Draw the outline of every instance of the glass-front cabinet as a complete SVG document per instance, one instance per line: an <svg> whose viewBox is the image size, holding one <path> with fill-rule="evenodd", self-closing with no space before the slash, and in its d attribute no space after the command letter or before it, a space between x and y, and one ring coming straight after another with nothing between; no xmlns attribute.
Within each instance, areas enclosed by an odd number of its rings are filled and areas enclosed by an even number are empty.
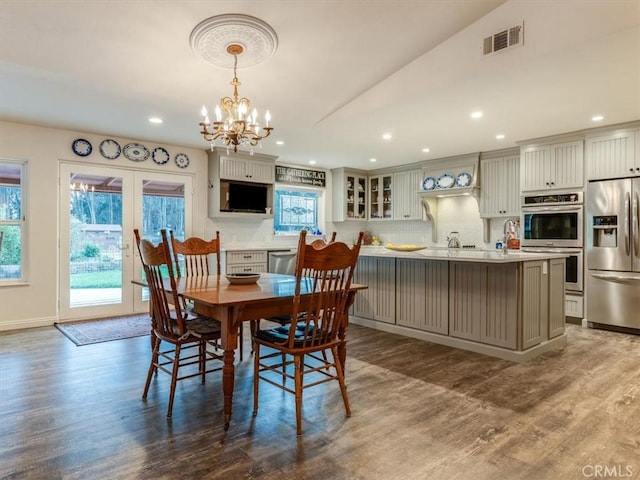
<svg viewBox="0 0 640 480"><path fill-rule="evenodd" d="M369 220L389 220L393 218L393 211L392 207L393 203L392 193L393 185L393 174L375 176L369 178Z"/></svg>
<svg viewBox="0 0 640 480"><path fill-rule="evenodd" d="M363 171L340 168L332 171L332 175L333 187L335 195L333 199L333 221L367 221L367 179L366 172Z"/></svg>

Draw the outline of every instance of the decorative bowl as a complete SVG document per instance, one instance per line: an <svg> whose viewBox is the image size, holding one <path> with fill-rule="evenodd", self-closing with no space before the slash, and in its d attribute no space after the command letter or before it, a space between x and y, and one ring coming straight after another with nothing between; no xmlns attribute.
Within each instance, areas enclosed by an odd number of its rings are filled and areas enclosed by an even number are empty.
<svg viewBox="0 0 640 480"><path fill-rule="evenodd" d="M260 273L230 273L225 275L230 284L234 284L238 285L245 284L252 284L257 282L260 277Z"/></svg>

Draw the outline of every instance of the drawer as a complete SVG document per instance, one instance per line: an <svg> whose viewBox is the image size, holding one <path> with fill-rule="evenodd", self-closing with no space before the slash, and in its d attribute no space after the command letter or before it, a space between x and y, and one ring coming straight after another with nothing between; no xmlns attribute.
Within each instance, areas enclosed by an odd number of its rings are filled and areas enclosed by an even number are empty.
<svg viewBox="0 0 640 480"><path fill-rule="evenodd" d="M247 263L248 264L243 264L227 265L226 269L226 273L267 273L267 263L255 263L251 264Z"/></svg>
<svg viewBox="0 0 640 480"><path fill-rule="evenodd" d="M226 262L229 267L232 265L242 264L265 263L266 266L267 260L267 251L252 251L249 250L245 251L234 251L226 253Z"/></svg>

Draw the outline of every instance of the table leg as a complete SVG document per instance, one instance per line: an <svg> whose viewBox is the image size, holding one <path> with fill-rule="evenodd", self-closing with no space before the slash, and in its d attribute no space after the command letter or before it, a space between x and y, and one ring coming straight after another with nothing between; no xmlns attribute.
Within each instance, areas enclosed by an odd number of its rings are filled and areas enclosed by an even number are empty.
<svg viewBox="0 0 640 480"><path fill-rule="evenodd" d="M224 352L223 357L223 366L222 370L223 374L224 429L228 430L231 418L234 386L234 377L235 373L234 358L235 348L237 347L238 335L238 329L237 325L238 311L238 307L230 307L227 312L227 318L221 322L221 341Z"/></svg>
<svg viewBox="0 0 640 480"><path fill-rule="evenodd" d="M347 301L345 307L345 321L343 325L340 329L338 333L338 338L341 340L337 347L338 353L338 359L341 365L343 373L347 371L345 369L347 345L346 334L346 329L348 325L349 309L354 302L356 293L355 291L350 291L348 295Z"/></svg>

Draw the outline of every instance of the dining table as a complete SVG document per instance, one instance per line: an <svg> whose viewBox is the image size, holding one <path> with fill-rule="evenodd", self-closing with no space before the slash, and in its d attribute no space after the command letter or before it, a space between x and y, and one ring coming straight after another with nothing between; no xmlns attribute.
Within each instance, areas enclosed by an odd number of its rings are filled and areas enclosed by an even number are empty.
<svg viewBox="0 0 640 480"><path fill-rule="evenodd" d="M228 430L231 418L235 375L235 351L238 346L238 324L244 322L292 314L294 296L296 285L296 277L292 275L269 273L261 273L259 278L255 283L241 284L232 284L224 274L197 277L182 277L177 280L177 291L180 296L192 302L194 312L218 320L221 324L221 347L223 351L222 381L223 395L224 429ZM347 320L339 333L338 359L344 368L346 357L346 330ZM353 303L357 292L368 287L365 285L351 283L345 313L348 320L348 310ZM305 299L310 300L310 292L306 282L301 281L301 310L304 311ZM172 290L168 278L165 282L167 291Z"/></svg>

